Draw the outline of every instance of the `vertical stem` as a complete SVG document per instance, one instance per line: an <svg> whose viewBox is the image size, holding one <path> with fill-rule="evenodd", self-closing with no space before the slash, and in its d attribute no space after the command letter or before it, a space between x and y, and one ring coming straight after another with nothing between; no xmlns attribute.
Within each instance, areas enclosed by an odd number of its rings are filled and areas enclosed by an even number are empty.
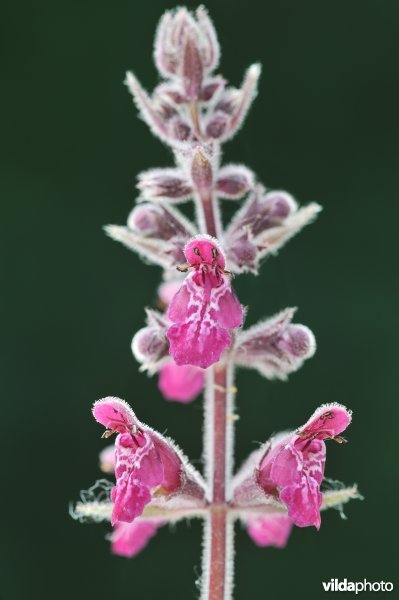
<svg viewBox="0 0 399 600"><path fill-rule="evenodd" d="M227 600L231 599L233 546L233 523L228 514L228 503L230 499L230 489L233 447L233 364L228 361L217 364L213 369L208 371L205 398L204 451L205 467L208 490L209 516L205 524L202 583L201 600ZM201 231L219 239L223 233L218 203L213 189L215 176L212 165L203 147L199 145L195 151L191 169L198 224ZM198 121L198 106L192 104L191 113L194 127L200 136Z"/></svg>
<svg viewBox="0 0 399 600"><path fill-rule="evenodd" d="M215 201L211 194L201 197L201 208L202 208L206 231L210 235L217 238L220 237L220 233L218 225L216 222L215 214L216 212L214 205Z"/></svg>
<svg viewBox="0 0 399 600"><path fill-rule="evenodd" d="M213 433L213 463L212 486L212 502L216 504L223 504L226 499L226 454L227 422L227 370L225 365L216 365L214 368L214 388Z"/></svg>
<svg viewBox="0 0 399 600"><path fill-rule="evenodd" d="M205 528L205 536L203 566L203 579L202 600L227 600L231 599L232 581L233 539L233 520L229 517L227 504L230 499L230 486L232 466L233 424L233 367L231 363L217 365L207 374L207 384L205 404L205 450L206 472L209 488L210 515Z"/></svg>

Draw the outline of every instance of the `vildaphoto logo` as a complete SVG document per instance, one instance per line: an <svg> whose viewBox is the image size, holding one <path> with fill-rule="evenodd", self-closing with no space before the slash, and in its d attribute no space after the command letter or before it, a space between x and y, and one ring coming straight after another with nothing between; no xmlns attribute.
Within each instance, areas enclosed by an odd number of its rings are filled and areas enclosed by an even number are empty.
<svg viewBox="0 0 399 600"><path fill-rule="evenodd" d="M349 581L346 578L342 580L332 579L327 582L322 582L323 587L325 592L340 592L345 591L358 593L363 592L377 592L381 591L385 592L389 592L393 591L393 583L384 581L374 582L370 582L365 579L357 582Z"/></svg>

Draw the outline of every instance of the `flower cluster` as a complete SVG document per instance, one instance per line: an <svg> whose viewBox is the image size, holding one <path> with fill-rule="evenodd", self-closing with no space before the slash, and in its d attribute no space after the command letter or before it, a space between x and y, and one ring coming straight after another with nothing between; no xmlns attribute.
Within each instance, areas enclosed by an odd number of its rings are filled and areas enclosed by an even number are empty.
<svg viewBox="0 0 399 600"><path fill-rule="evenodd" d="M220 55L215 30L203 6L193 14L184 8L166 12L158 26L153 56L162 81L149 95L131 72L125 80L141 115L153 133L170 147L175 161L171 167L148 170L138 175L139 196L125 226L107 225L106 233L163 270L158 293L158 307L146 309L146 325L133 336L132 351L142 369L150 375L158 374L158 386L165 399L188 404L205 389L205 474L204 479L174 443L138 420L130 407L122 400L108 397L95 403L92 414L105 429L105 439L116 433L115 445L105 448L100 457L101 470L115 475L116 483L103 499L83 496L72 512L79 519L109 520L113 526L112 551L123 556L135 556L163 524L194 516L204 518L212 532L206 536L211 565L204 566L203 593L218 580L221 597L228 598L226 556L219 557L217 548L230 546L227 530L234 517L242 522L257 545L284 547L293 526L320 528L322 509L341 506L350 499L358 496L356 487L322 490L326 457L326 440L344 441L340 434L348 427L352 415L344 406L334 403L320 406L303 427L276 436L252 453L234 477L232 472L234 369L251 368L267 378L285 380L316 352L315 338L309 327L293 322L296 308L288 308L250 328L242 328L246 312L233 288L233 277L246 271L258 275L261 260L277 251L316 216L321 207L313 203L301 208L289 192L266 190L247 166L222 163L221 144L231 138L239 129L256 94L260 67L254 64L247 70L240 88L231 87L222 76L215 74ZM223 227L220 202L226 198L238 205L232 221ZM193 200L196 215L193 223L183 214L178 204Z"/></svg>
<svg viewBox="0 0 399 600"><path fill-rule="evenodd" d="M104 473L115 473L116 485L111 489L109 500L84 502L76 504L74 516L81 519L109 520L114 528L111 538L113 551L119 555L132 557L142 550L161 526L185 518L204 515L209 505L206 500L208 492L206 483L173 442L140 422L126 402L113 397L100 400L94 404L93 413L96 420L106 428L103 437L108 438L113 434L117 435L115 442L100 453L100 467ZM340 435L351 422L351 412L341 405L332 404L319 407L305 425L292 432L274 436L246 460L233 479L233 497L228 510L244 523L251 538L260 546L284 547L294 525L300 527L311 526L320 527L322 510L332 507L340 507L352 498L360 497L356 487L341 487L321 493L326 457L325 440L345 441Z"/></svg>

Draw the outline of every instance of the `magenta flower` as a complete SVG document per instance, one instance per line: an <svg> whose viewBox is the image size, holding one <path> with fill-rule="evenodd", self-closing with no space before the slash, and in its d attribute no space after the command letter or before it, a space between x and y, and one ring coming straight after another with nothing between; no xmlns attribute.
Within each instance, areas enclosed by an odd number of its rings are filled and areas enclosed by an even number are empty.
<svg viewBox="0 0 399 600"><path fill-rule="evenodd" d="M111 498L114 504L111 521L112 525L119 521L131 523L135 517L141 515L146 505L151 502L153 492L157 489L164 493L170 494L177 491L187 481L187 475L184 471L182 458L169 440L139 422L128 404L119 399L110 397L98 401L94 404L93 413L96 420L107 428L104 437L108 437L114 433L118 434L115 443L115 468L116 484L111 493Z"/></svg>
<svg viewBox="0 0 399 600"><path fill-rule="evenodd" d="M100 453L99 458L99 465L101 470L105 473L113 473L115 469L115 445L111 444L103 449Z"/></svg>
<svg viewBox="0 0 399 600"><path fill-rule="evenodd" d="M184 365L180 366L176 364L171 360L162 366L159 371L159 378L158 385L159 389L165 398L183 403L188 403L195 399L198 394L203 390L205 382L205 375L203 369L189 365Z"/></svg>
<svg viewBox="0 0 399 600"><path fill-rule="evenodd" d="M343 406L337 404L321 405L305 425L293 433L271 442L259 464L257 478L257 482L266 494L273 494L278 493L280 500L288 507L288 515L297 526L302 527L313 525L320 528L320 509L322 502L322 495L320 491L320 486L323 479L326 454L325 439L334 439L340 443L344 440L337 435L345 430L351 420L351 413Z"/></svg>
<svg viewBox="0 0 399 600"><path fill-rule="evenodd" d="M273 546L278 548L282 548L286 546L289 537L293 526L293 521L286 515L277 513L264 516L259 516L248 519L247 526L247 532L256 545L262 547Z"/></svg>
<svg viewBox="0 0 399 600"><path fill-rule="evenodd" d="M217 241L206 235L198 235L186 245L184 252L189 265L184 270L193 269L170 304L167 315L174 324L168 329L167 334L170 344L170 352L177 365L190 365L206 368L219 361L221 354L231 343L230 331L242 325L243 319L243 309L231 287L230 276L225 270L225 259Z"/></svg>
<svg viewBox="0 0 399 600"><path fill-rule="evenodd" d="M136 555L144 549L150 540L156 533L160 524L152 521L142 519L144 520L136 520L130 523L124 522L118 522L114 527L114 529L111 535L112 549L113 553L130 558Z"/></svg>

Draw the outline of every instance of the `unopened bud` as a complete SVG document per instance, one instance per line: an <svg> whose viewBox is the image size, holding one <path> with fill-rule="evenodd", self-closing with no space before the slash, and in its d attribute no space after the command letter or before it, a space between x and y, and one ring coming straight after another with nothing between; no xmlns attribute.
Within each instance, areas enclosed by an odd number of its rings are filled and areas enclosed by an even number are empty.
<svg viewBox="0 0 399 600"><path fill-rule="evenodd" d="M220 77L212 79L205 83L201 91L200 100L204 102L208 102L214 98L223 88L226 82Z"/></svg>
<svg viewBox="0 0 399 600"><path fill-rule="evenodd" d="M182 77L185 95L188 101L194 101L199 99L201 92L203 76L203 67L199 50L194 38L190 35L188 35L184 47Z"/></svg>
<svg viewBox="0 0 399 600"><path fill-rule="evenodd" d="M304 226L312 221L321 208L315 202L298 210L298 204L291 195L285 192L279 191L264 193L262 186L258 186L248 198L240 210L236 213L226 231L224 242L228 254L232 261L236 271L240 272L248 270L256 272L261 259L268 254L275 252ZM244 262L241 247L243 241L249 239L257 251L256 259L248 263ZM237 256L241 256L240 261L236 262Z"/></svg>
<svg viewBox="0 0 399 600"><path fill-rule="evenodd" d="M153 169L139 174L137 187L142 191L144 198L148 199L163 198L174 201L181 201L189 198L192 193L192 189L189 183L185 178L183 172L177 169Z"/></svg>
<svg viewBox="0 0 399 600"><path fill-rule="evenodd" d="M216 184L216 188L218 192L222 197L236 199L240 198L253 188L254 182L253 172L241 165L227 165L219 170L218 178Z"/></svg>
<svg viewBox="0 0 399 600"><path fill-rule="evenodd" d="M144 370L148 370L152 373L156 371L163 359L168 356L168 342L166 336L166 322L162 314L147 308L147 326L141 329L134 335L131 346L133 354L138 362L141 363Z"/></svg>
<svg viewBox="0 0 399 600"><path fill-rule="evenodd" d="M159 203L155 204L151 203L143 203L138 205L133 209L128 218L128 228L147 237L156 238L160 240L170 240L177 237L178 238L189 239L191 231L186 225L184 218L175 210L173 210L165 204Z"/></svg>
<svg viewBox="0 0 399 600"><path fill-rule="evenodd" d="M234 245L231 246L229 253L229 257L240 270L244 268L250 271L256 272L257 266L257 260L258 250L255 244L250 239L248 230L243 232L242 236L236 239Z"/></svg>
<svg viewBox="0 0 399 600"><path fill-rule="evenodd" d="M132 342L132 351L136 359L141 363L156 362L162 357L167 355L167 341L155 328L147 327L138 331L135 335Z"/></svg>
<svg viewBox="0 0 399 600"><path fill-rule="evenodd" d="M161 74L165 77L175 76L182 73L189 83L185 88L188 95L188 99L196 99L198 96L203 72L209 73L218 65L220 51L214 28L205 9L201 6L193 16L186 8L180 8L175 11L167 11L161 19L156 36L154 50L154 56L156 64Z"/></svg>
<svg viewBox="0 0 399 600"><path fill-rule="evenodd" d="M315 342L313 334L308 328L302 325L289 325L282 333L276 342L277 346L285 353L294 357L304 357L306 358L314 354L315 348Z"/></svg>
<svg viewBox="0 0 399 600"><path fill-rule="evenodd" d="M262 375L269 379L277 378L283 380L291 373L299 369L305 359L310 358L315 352L315 340L312 332L306 327L302 325L291 324L291 320L294 314L295 309L286 309L277 315L238 334L236 343L235 360L237 364L244 367L257 369Z"/></svg>
<svg viewBox="0 0 399 600"><path fill-rule="evenodd" d="M213 139L218 139L223 137L229 123L229 118L225 114L220 111L214 113L206 125L205 131L207 136Z"/></svg>
<svg viewBox="0 0 399 600"><path fill-rule="evenodd" d="M171 120L169 124L169 130L171 135L173 139L180 141L188 141L192 134L192 130L189 124L179 116L174 116Z"/></svg>

